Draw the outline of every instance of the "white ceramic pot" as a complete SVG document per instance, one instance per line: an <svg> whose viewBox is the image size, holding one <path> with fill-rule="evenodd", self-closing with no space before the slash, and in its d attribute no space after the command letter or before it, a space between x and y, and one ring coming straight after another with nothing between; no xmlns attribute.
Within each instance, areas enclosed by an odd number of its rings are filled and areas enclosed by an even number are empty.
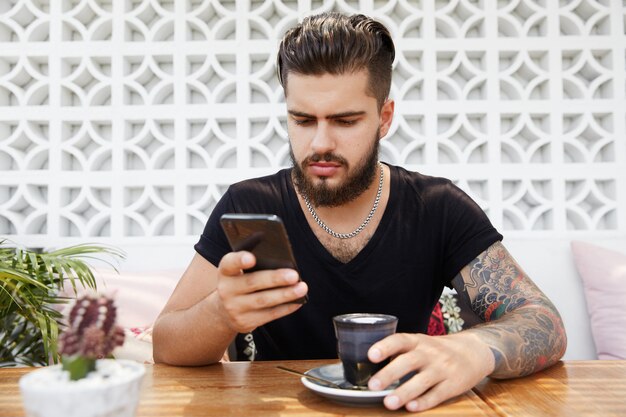
<svg viewBox="0 0 626 417"><path fill-rule="evenodd" d="M101 359L96 362L96 371L90 373L86 378L76 381L70 381L68 372L62 370L62 365L55 365L42 368L29 373L23 376L19 383L26 415L32 417L134 417L138 403L141 382L145 373L145 367L140 363L128 360Z"/></svg>

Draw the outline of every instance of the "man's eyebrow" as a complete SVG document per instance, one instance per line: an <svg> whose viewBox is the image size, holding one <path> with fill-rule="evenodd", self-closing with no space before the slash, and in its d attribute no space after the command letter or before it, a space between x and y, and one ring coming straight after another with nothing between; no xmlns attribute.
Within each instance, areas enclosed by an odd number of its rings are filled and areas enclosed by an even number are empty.
<svg viewBox="0 0 626 417"><path fill-rule="evenodd" d="M326 116L326 119L333 119L349 117L360 116L367 113L364 111L347 111L345 112L333 114ZM316 116L295 110L288 110L288 113L293 116L311 119L316 119Z"/></svg>

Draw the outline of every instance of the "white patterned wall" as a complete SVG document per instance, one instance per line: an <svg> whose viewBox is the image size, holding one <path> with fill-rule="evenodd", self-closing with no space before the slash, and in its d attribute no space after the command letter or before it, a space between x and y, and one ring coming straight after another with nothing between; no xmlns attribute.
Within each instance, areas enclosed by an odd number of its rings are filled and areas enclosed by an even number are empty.
<svg viewBox="0 0 626 417"><path fill-rule="evenodd" d="M275 76L274 57L280 36L306 13L333 10L371 14L384 22L396 38L397 55L392 93L397 111L391 134L383 143L383 159L425 173L453 178L485 208L493 222L508 236L569 237L581 234L620 236L626 235L626 4L619 0L490 0L424 1L201 0L0 0L0 235L30 246L52 246L96 240L114 243L194 243L210 211L230 182L273 172L288 163L283 97Z"/></svg>

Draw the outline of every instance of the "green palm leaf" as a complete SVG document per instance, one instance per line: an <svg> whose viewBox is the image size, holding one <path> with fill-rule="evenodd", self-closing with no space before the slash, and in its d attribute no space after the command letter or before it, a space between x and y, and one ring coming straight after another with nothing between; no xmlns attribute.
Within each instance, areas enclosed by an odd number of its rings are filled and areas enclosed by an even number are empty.
<svg viewBox="0 0 626 417"><path fill-rule="evenodd" d="M33 365L45 365L51 361L55 363L59 360L57 345L59 330L63 326L61 313L56 305L67 303L69 299L58 294L68 284L76 295L79 287L96 289L96 281L88 261L100 260L115 268L114 264L106 259L118 260L124 258L124 253L116 248L102 245L82 244L47 252L39 252L8 246L5 241L0 241L0 366Z"/></svg>

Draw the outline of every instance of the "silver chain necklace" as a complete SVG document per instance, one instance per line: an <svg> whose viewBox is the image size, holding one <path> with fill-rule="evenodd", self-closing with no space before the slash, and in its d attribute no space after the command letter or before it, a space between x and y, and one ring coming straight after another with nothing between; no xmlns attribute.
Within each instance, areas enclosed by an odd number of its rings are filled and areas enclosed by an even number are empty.
<svg viewBox="0 0 626 417"><path fill-rule="evenodd" d="M380 176L378 188L375 200L373 206L365 220L353 231L349 233L338 233L334 231L321 220L314 209L306 195L302 194L305 203L308 210L316 222L322 229L335 238L344 239L352 238L359 234L369 223L376 211L379 203L383 188L384 172L382 165L379 161L378 163L380 170Z"/></svg>

